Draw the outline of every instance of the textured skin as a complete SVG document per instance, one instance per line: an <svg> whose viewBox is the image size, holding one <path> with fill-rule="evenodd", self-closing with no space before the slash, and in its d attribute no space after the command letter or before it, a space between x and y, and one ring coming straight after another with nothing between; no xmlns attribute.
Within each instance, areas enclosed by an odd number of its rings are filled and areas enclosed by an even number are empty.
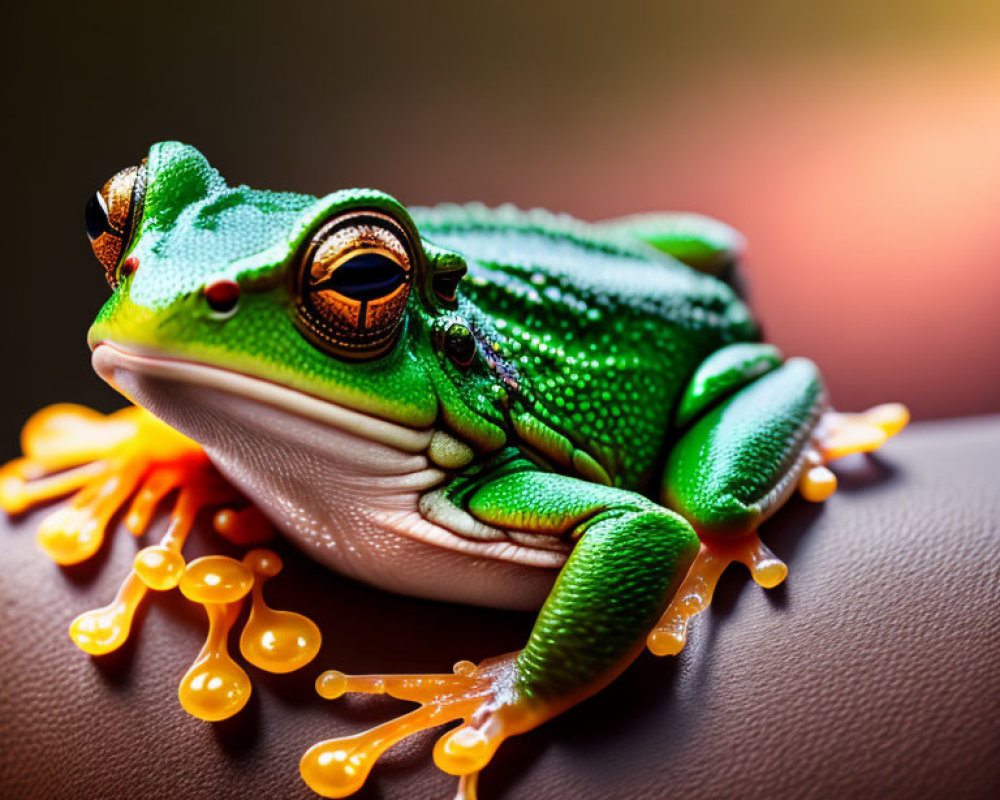
<svg viewBox="0 0 1000 800"><path fill-rule="evenodd" d="M526 529L565 532L577 542L539 615L526 646L517 658L519 684L527 695L554 698L592 694L616 676L634 658L648 631L698 551L698 538L686 520L633 493L592 485L566 476L521 470L493 480L470 497L468 507L477 517L493 524L515 524Z"/></svg>
<svg viewBox="0 0 1000 800"><path fill-rule="evenodd" d="M428 452L369 459L362 441L348 447L319 433L303 439L300 425L263 423L255 434L253 412L226 414L226 402L161 386L155 364L100 357L105 376L132 398L202 444L219 469L305 547L326 546L326 564L380 585L428 595L428 580L407 576L405 539L470 551L449 526L495 525L485 537L522 537L554 532L543 555L552 566L552 544L575 547L526 646L520 679L539 694L580 696L603 685L630 661L692 556L696 538L687 522L637 495L596 488L599 483L655 497L667 459L667 497L690 521L745 530L757 518L745 508L788 484L818 408L818 384L763 378L714 411L724 392L717 386L697 399L702 414L672 455L677 409L699 365L726 346L755 341L760 335L748 309L729 285L668 255L672 250L692 261L732 260L739 241L727 228L666 217L593 225L539 211L448 205L409 213L391 197L372 190L346 190L320 198L229 187L194 148L167 142L149 150L145 202L137 234L125 252L139 267L119 273L116 291L90 330L91 345L109 342L136 355L186 361L271 382L426 433ZM303 253L314 234L341 214L377 211L402 227L414 274L399 337L388 351L366 361L337 357L299 332L296 294ZM503 543L474 550L459 574L441 576L441 599L466 599L459 590L513 548ZM431 427L456 439L473 462L435 473L430 454ZM232 313L216 313L205 299L204 288L219 280L237 283L241 295ZM801 376L806 362L790 362L775 375ZM493 589L479 601L519 604ZM454 295L440 287L466 271ZM324 469L349 451L345 469ZM440 502L423 503L432 488ZM350 466L356 453L364 469Z"/></svg>
<svg viewBox="0 0 1000 800"><path fill-rule="evenodd" d="M710 612L695 621L690 643L676 661L644 656L607 690L534 731L506 742L483 774L481 798L512 800L591 798L646 800L668 797L823 800L832 798L988 800L1000 790L1000 603L1000 530L995 465L1000 446L1000 418L914 424L876 459L857 458L838 467L842 488L821 507L794 500L761 531L792 569L778 593L759 591L741 571L725 576ZM233 800L252 797L316 800L297 776L297 758L313 742L378 724L408 706L380 697L327 702L313 692L314 669L275 678L251 669L255 692L241 717L214 726L193 721L177 704L176 685L203 643L204 612L173 592L150 596L137 640L113 658L84 658L65 635L73 615L108 602L140 546L123 528L110 537L98 563L61 571L38 554L33 536L45 509L20 519L0 518L0 605L8 637L0 653L0 797L23 800L169 798ZM483 658L521 645L533 621L529 615L404 598L331 577L329 571L278 541L286 569L266 587L273 606L309 613L327 633L317 664L335 664L352 673L379 672L390 662L402 672L436 672L462 658ZM438 800L454 795L454 779L432 766L429 756L434 737L428 734L385 755L359 799ZM13 436L20 421L5 420L5 435Z"/></svg>
<svg viewBox="0 0 1000 800"><path fill-rule="evenodd" d="M673 593L698 550L698 538L685 520L661 509L649 508L642 510L613 509L599 513L586 524L586 535L580 540L562 571L532 630L527 644L518 656L519 682L527 694L553 698L589 696L616 677L643 647L645 635Z"/></svg>
<svg viewBox="0 0 1000 800"><path fill-rule="evenodd" d="M753 529L784 500L794 487L800 457L825 403L824 391L817 368L807 359L795 358L746 387L707 413L685 434L671 451L664 476L664 493L667 504L693 522L699 531L718 533L740 533Z"/></svg>
<svg viewBox="0 0 1000 800"><path fill-rule="evenodd" d="M739 343L722 348L711 355L700 364L683 395L676 416L677 427L683 427L720 400L758 377L782 364L781 352L772 345L757 343Z"/></svg>
<svg viewBox="0 0 1000 800"><path fill-rule="evenodd" d="M504 405L512 416L522 414L541 420L594 458L618 487L646 489L670 425L676 402L696 367L707 355L726 343L757 337L747 309L724 284L632 242L599 236L599 229L546 213L466 206L414 212L420 230L435 243L461 253L470 265L458 311L502 363L492 371L516 375L517 389L509 391L488 374L452 375L460 402L502 425Z"/></svg>

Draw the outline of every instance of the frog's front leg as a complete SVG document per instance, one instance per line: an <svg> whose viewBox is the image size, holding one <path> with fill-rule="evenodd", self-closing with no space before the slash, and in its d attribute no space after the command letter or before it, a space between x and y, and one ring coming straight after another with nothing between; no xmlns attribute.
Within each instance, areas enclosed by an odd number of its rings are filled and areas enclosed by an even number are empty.
<svg viewBox="0 0 1000 800"><path fill-rule="evenodd" d="M300 765L304 779L317 792L328 797L344 797L360 788L376 758L393 744L419 730L462 718L463 724L441 737L434 750L434 760L443 771L464 777L459 791L471 798L477 772L483 768L505 738L529 730L606 686L642 651L646 635L687 570L698 548L698 537L683 518L635 494L529 468L485 480L450 497L481 522L507 530L563 536L575 544L522 650L475 664L460 661L453 674L393 676L346 676L337 672L324 673L317 682L317 690L325 697L337 697L347 692L382 693L422 704L417 710L362 734L318 743L305 754Z"/></svg>
<svg viewBox="0 0 1000 800"><path fill-rule="evenodd" d="M709 410L691 426L671 451L666 466L662 491L664 502L691 522L703 542L695 562L661 619L648 636L649 649L657 655L677 654L683 647L691 618L709 605L717 581L730 562L739 561L747 565L756 582L767 589L782 583L788 568L762 544L756 533L759 525L783 504L798 486L806 500L822 501L836 489L836 479L824 463L849 453L874 450L906 424L906 408L889 404L858 415L842 415L827 410L825 392L816 366L806 359L794 358L750 383Z"/></svg>

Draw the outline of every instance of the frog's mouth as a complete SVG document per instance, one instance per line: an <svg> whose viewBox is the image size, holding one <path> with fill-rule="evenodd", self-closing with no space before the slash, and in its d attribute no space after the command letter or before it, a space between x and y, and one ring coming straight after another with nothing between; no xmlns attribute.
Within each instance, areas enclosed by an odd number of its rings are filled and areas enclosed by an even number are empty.
<svg viewBox="0 0 1000 800"><path fill-rule="evenodd" d="M427 514L422 498L431 497L448 476L426 456L434 429L413 429L263 379L198 362L157 354L137 352L105 340L94 347L92 361L95 371L119 392L202 445L220 471L259 506L293 540L321 562L351 576L404 593L492 605L525 607L528 596L543 595L571 546L552 537L544 542L517 541L503 532L491 530L488 537L469 524L449 524L447 515ZM543 576L518 579L506 574L511 588L496 587L493 597L483 597L483 560ZM459 575L466 563L445 565L446 557L476 565L466 587L460 579L442 595L441 575Z"/></svg>
<svg viewBox="0 0 1000 800"><path fill-rule="evenodd" d="M264 405L284 410L374 442L378 442L405 452L418 453L425 451L433 433L433 428L419 429L409 428L270 381L197 361L136 351L108 341L102 341L93 346L92 365L100 377L131 401L158 413L143 402L129 394L130 382L116 379L122 371L220 391L253 399Z"/></svg>

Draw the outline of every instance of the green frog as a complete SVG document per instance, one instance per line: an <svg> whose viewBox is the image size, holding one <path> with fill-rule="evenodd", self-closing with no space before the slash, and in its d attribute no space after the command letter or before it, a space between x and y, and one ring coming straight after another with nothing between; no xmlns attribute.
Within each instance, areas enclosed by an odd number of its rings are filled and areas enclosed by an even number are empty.
<svg viewBox="0 0 1000 800"><path fill-rule="evenodd" d="M229 186L194 147L170 141L154 145L142 163L112 177L86 207L87 233L113 292L88 333L94 367L101 377L192 445L183 458L197 451L298 547L336 572L397 593L496 607L540 610L524 649L436 675L320 675L316 688L326 698L353 692L385 693L420 704L417 710L360 735L318 743L301 758L302 777L321 796L343 797L359 789L380 752L418 730L461 719L433 748L436 765L460 778L460 794L474 797L476 777L505 738L531 729L608 685L647 647L660 656L681 650L691 617L706 607L725 565L740 560L765 588L781 583L788 569L759 540L756 529L798 489L810 500L824 500L837 484L826 463L849 452L874 450L905 425L906 410L892 403L852 416L831 411L817 366L765 343L740 291L736 268L742 237L721 222L691 214L651 214L592 224L539 210L460 205L408 209L383 192L355 188L320 197ZM161 467L183 456L161 447Z"/></svg>

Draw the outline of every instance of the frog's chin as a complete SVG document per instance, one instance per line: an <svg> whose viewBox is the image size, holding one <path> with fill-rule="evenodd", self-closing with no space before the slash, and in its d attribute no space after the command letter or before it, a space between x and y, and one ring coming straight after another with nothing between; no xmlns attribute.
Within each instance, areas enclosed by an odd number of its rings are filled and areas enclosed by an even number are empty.
<svg viewBox="0 0 1000 800"><path fill-rule="evenodd" d="M509 608L534 608L542 602L566 556L565 549L527 546L510 541L484 541L470 538L425 517L419 501L447 477L425 455L434 430L407 428L273 383L212 366L156 355L140 354L114 343L99 343L91 358L96 372L122 394L202 445L217 468L272 519L292 541L314 558L341 573L396 592L435 599Z"/></svg>

